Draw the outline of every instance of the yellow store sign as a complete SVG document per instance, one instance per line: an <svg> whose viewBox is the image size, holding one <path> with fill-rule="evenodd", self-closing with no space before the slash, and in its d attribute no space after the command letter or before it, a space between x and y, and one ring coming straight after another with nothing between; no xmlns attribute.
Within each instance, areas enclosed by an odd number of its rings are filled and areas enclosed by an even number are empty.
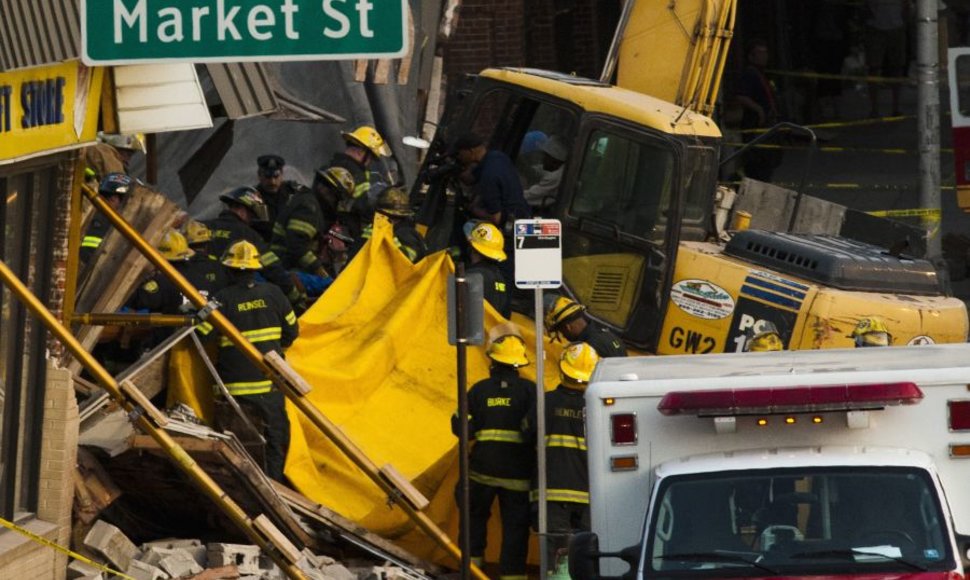
<svg viewBox="0 0 970 580"><path fill-rule="evenodd" d="M57 65L0 73L0 165L15 162L35 156L71 149L94 142L96 136L103 68L88 68L76 60Z"/></svg>

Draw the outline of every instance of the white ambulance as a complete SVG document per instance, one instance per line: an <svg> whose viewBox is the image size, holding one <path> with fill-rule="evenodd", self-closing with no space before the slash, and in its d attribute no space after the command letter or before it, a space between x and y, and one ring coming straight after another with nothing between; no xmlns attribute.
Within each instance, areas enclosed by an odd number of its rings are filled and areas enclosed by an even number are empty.
<svg viewBox="0 0 970 580"><path fill-rule="evenodd" d="M598 366L586 394L592 531L573 538L569 561L572 578L835 578L964 579L969 575L970 521L970 344L952 345L606 359Z"/></svg>

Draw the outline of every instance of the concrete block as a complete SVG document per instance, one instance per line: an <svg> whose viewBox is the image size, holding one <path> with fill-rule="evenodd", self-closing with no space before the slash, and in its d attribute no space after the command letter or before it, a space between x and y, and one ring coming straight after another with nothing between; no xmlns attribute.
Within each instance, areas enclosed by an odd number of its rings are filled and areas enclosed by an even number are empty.
<svg viewBox="0 0 970 580"><path fill-rule="evenodd" d="M179 549L177 550L172 550L172 553L161 558L158 565L164 571L173 578L180 578L201 573L203 569L187 551Z"/></svg>
<svg viewBox="0 0 970 580"><path fill-rule="evenodd" d="M353 573L344 566L335 562L334 564L326 565L319 569L328 580L357 580L357 575Z"/></svg>
<svg viewBox="0 0 970 580"><path fill-rule="evenodd" d="M141 556L138 549L119 528L100 520L95 523L84 539L83 544L99 553L120 570L124 570L128 568L133 560Z"/></svg>
<svg viewBox="0 0 970 580"><path fill-rule="evenodd" d="M162 570L156 567L137 560L132 560L130 566L126 569L126 574L137 580L167 580L171 577Z"/></svg>
<svg viewBox="0 0 970 580"><path fill-rule="evenodd" d="M206 547L199 539L167 539L143 543L141 549L146 552L153 548L168 550L183 550L189 553L193 557L200 567L205 568L207 564L207 552ZM144 557L141 561L147 561ZM153 562L148 562L154 565L157 565Z"/></svg>
<svg viewBox="0 0 970 580"><path fill-rule="evenodd" d="M99 575L100 573L99 569L78 560L72 560L67 567L67 579L72 580Z"/></svg>
<svg viewBox="0 0 970 580"><path fill-rule="evenodd" d="M94 575L90 575L79 577L75 580L104 580L104 579L101 573L98 573Z"/></svg>
<svg viewBox="0 0 970 580"><path fill-rule="evenodd" d="M207 547L207 567L217 567L229 565L235 565L238 569L240 576L253 575L260 575L259 563L260 551L259 546L218 543L210 543Z"/></svg>

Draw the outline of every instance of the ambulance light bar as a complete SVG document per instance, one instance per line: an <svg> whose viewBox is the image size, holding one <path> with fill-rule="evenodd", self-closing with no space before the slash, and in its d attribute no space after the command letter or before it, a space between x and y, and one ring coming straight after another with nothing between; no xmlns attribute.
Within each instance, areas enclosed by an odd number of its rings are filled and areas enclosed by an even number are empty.
<svg viewBox="0 0 970 580"><path fill-rule="evenodd" d="M787 413L809 413L825 411L846 411L882 408L888 406L918 404L924 395L916 384L911 382L892 383L783 387L777 387L686 391L673 391L666 394L658 405L658 411L667 416L680 415L716 416L758 415Z"/></svg>

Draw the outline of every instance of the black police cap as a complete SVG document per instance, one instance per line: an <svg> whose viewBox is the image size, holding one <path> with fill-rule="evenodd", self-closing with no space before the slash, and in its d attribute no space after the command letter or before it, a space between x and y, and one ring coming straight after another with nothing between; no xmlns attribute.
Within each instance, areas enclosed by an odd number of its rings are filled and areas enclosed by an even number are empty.
<svg viewBox="0 0 970 580"><path fill-rule="evenodd" d="M269 154L271 155L262 155L257 158L257 163L260 169L267 171L280 171L285 165L285 161L281 156Z"/></svg>

